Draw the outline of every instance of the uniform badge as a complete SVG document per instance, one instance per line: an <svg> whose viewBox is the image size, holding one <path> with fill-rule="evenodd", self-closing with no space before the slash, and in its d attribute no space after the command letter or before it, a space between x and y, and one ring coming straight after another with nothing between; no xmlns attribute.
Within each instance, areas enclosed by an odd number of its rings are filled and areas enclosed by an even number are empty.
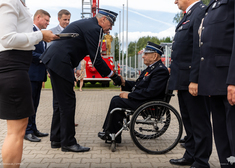
<svg viewBox="0 0 235 168"><path fill-rule="evenodd" d="M215 2L212 7L212 9L216 7L217 2Z"/></svg>
<svg viewBox="0 0 235 168"><path fill-rule="evenodd" d="M183 25L191 21L189 20L186 21L182 23Z"/></svg>
<svg viewBox="0 0 235 168"><path fill-rule="evenodd" d="M182 29L183 27L184 26L180 26L178 29L178 31Z"/></svg>
<svg viewBox="0 0 235 168"><path fill-rule="evenodd" d="M188 16L191 12L191 9L187 14Z"/></svg>
<svg viewBox="0 0 235 168"><path fill-rule="evenodd" d="M146 78L147 77L150 75L149 72L146 72L143 78L144 81Z"/></svg>

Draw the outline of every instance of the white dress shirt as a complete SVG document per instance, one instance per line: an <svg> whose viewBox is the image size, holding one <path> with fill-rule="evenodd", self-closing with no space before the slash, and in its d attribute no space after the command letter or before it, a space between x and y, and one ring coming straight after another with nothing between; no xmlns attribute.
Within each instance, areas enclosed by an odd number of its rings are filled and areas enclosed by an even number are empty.
<svg viewBox="0 0 235 168"><path fill-rule="evenodd" d="M18 50L33 50L35 49L34 45L37 44L42 40L43 36L40 30L35 32L33 30L33 22L31 16L32 16L29 12L28 8L24 6L20 0L0 0L0 17L1 15L0 24L0 52L2 51L15 49Z"/></svg>
<svg viewBox="0 0 235 168"><path fill-rule="evenodd" d="M61 33L64 29L61 25L60 27L60 23L59 26L61 30Z"/></svg>
<svg viewBox="0 0 235 168"><path fill-rule="evenodd" d="M186 9L186 14L196 3L201 2L199 0L193 3Z"/></svg>

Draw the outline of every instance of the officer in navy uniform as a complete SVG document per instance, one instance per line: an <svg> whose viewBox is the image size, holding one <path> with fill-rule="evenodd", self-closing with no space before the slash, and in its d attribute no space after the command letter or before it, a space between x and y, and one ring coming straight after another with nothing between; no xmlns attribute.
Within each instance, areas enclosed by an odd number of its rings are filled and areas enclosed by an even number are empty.
<svg viewBox="0 0 235 168"><path fill-rule="evenodd" d="M89 55L94 66L101 75L103 77L109 76L117 85L121 85L121 79L117 74L113 73L105 62L102 58L100 54L100 46L102 38L103 32L108 32L106 31L112 30L112 26L113 26L116 19L117 13L108 10L100 9L98 14L95 17L76 21L68 25L61 33L77 33L80 35L78 37L55 41L44 53L41 57L42 62L46 65L50 74L53 91L53 99L59 102L59 111L54 111L53 114L51 129L51 135L50 139L52 148L61 148L61 150L65 152L69 151L76 152L82 152L89 151L90 148L80 146L77 142L74 136L75 136L74 120L76 100L75 97L75 93L73 89L74 85L74 68L78 66L79 62L87 55Z"/></svg>
<svg viewBox="0 0 235 168"><path fill-rule="evenodd" d="M212 151L212 132L210 120L210 113L207 105L207 101L205 97L201 96L197 96L197 94L190 94L189 90L191 87L196 90L198 83L198 72L200 61L197 60L200 56L199 40L198 29L205 12L206 7L201 1L195 0L190 0L186 1L180 0L174 1L182 11L186 11L185 15L179 23L176 28L176 33L172 43L172 47L171 64L170 69L171 73L169 81L169 90L178 90L178 98L180 110L183 122L187 137L185 144L185 148L186 150L182 158L178 159L171 159L170 162L171 164L180 165L190 165L197 168L198 167L203 168L210 167L208 161Z"/></svg>
<svg viewBox="0 0 235 168"><path fill-rule="evenodd" d="M200 41L200 49L201 53L199 73L198 91L198 95L209 96L212 114L214 137L221 167L226 168L235 167L235 161L234 161L232 166L228 159L231 157L235 160L235 105L234 97L235 89L235 38L234 29L235 7L234 0L211 0L206 10L205 16L200 27L199 35L201 36Z"/></svg>
<svg viewBox="0 0 235 168"><path fill-rule="evenodd" d="M122 82L121 87L123 91L129 91L121 93L119 96L114 96L111 101L107 115L103 126L104 132L99 132L98 135L102 140L106 140L105 132L116 133L120 130L122 126L121 123L123 123L124 112L120 111L115 111L112 116L112 118L110 121L110 113L113 109L118 107L121 108L125 108L135 110L142 104L149 100L160 99L164 98L166 85L169 77L169 73L167 69L161 60L161 56L163 52L163 47L160 46L151 42L148 42L144 52L143 58L144 60L144 64L148 66L141 74L136 81L129 81L122 78ZM121 135L116 137L116 142L121 144Z"/></svg>

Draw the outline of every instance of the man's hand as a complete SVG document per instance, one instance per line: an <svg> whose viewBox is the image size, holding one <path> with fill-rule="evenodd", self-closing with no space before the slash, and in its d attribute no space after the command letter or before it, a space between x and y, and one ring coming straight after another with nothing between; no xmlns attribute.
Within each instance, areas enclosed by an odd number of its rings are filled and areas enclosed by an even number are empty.
<svg viewBox="0 0 235 168"><path fill-rule="evenodd" d="M121 85L124 86L125 86L125 81L121 75L120 74L118 75L121 79Z"/></svg>
<svg viewBox="0 0 235 168"><path fill-rule="evenodd" d="M235 85L229 85L227 88L227 96L228 102L229 102L231 106L235 105Z"/></svg>
<svg viewBox="0 0 235 168"><path fill-rule="evenodd" d="M125 92L121 92L123 93L120 93L119 97L122 98L128 99L128 94L130 93Z"/></svg>
<svg viewBox="0 0 235 168"><path fill-rule="evenodd" d="M121 80L120 75L119 77L116 73L112 73L114 74L110 77L112 79L115 86L117 85L120 86L121 84Z"/></svg>
<svg viewBox="0 0 235 168"><path fill-rule="evenodd" d="M79 77L81 74L80 70L77 70L76 73L76 77Z"/></svg>
<svg viewBox="0 0 235 168"><path fill-rule="evenodd" d="M47 70L47 74L50 79L50 74Z"/></svg>
<svg viewBox="0 0 235 168"><path fill-rule="evenodd" d="M169 73L171 73L171 68L168 68Z"/></svg>
<svg viewBox="0 0 235 168"><path fill-rule="evenodd" d="M193 96L197 96L198 94L198 83L191 82L188 88L189 88L189 93Z"/></svg>

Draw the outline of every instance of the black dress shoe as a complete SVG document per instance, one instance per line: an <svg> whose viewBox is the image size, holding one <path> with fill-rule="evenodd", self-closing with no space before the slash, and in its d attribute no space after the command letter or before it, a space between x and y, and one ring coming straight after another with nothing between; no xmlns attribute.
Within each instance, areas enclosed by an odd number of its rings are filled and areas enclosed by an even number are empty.
<svg viewBox="0 0 235 168"><path fill-rule="evenodd" d="M79 145L79 144L75 144L71 146L62 146L61 150L64 152L86 152L90 150L90 148L88 147L84 147Z"/></svg>
<svg viewBox="0 0 235 168"><path fill-rule="evenodd" d="M105 132L99 132L98 135L99 138L103 140L107 140L105 139L110 138L111 141L111 137L107 135L106 137Z"/></svg>
<svg viewBox="0 0 235 168"><path fill-rule="evenodd" d="M185 148L185 143L181 143L181 145L180 143L181 147Z"/></svg>
<svg viewBox="0 0 235 168"><path fill-rule="evenodd" d="M38 137L44 137L50 135L47 133L42 133L37 130L37 131L33 133Z"/></svg>
<svg viewBox="0 0 235 168"><path fill-rule="evenodd" d="M187 136L184 136L184 138L181 138L179 142L180 143L185 143L186 141Z"/></svg>
<svg viewBox="0 0 235 168"><path fill-rule="evenodd" d="M192 165L193 163L193 161L192 160L188 160L184 158L179 158L181 159L172 159L169 161L171 164L178 165Z"/></svg>
<svg viewBox="0 0 235 168"><path fill-rule="evenodd" d="M110 143L111 139L112 140L110 136L105 134L105 132L99 132L98 135L99 138L106 141L106 143ZM121 135L120 135L116 137L115 140L116 143L121 143Z"/></svg>
<svg viewBox="0 0 235 168"><path fill-rule="evenodd" d="M60 148L61 147L61 143L60 142L52 141L51 142L51 148Z"/></svg>
<svg viewBox="0 0 235 168"><path fill-rule="evenodd" d="M25 140L27 140L31 142L39 142L42 140L38 138L38 137L33 134L26 134L24 137Z"/></svg>

